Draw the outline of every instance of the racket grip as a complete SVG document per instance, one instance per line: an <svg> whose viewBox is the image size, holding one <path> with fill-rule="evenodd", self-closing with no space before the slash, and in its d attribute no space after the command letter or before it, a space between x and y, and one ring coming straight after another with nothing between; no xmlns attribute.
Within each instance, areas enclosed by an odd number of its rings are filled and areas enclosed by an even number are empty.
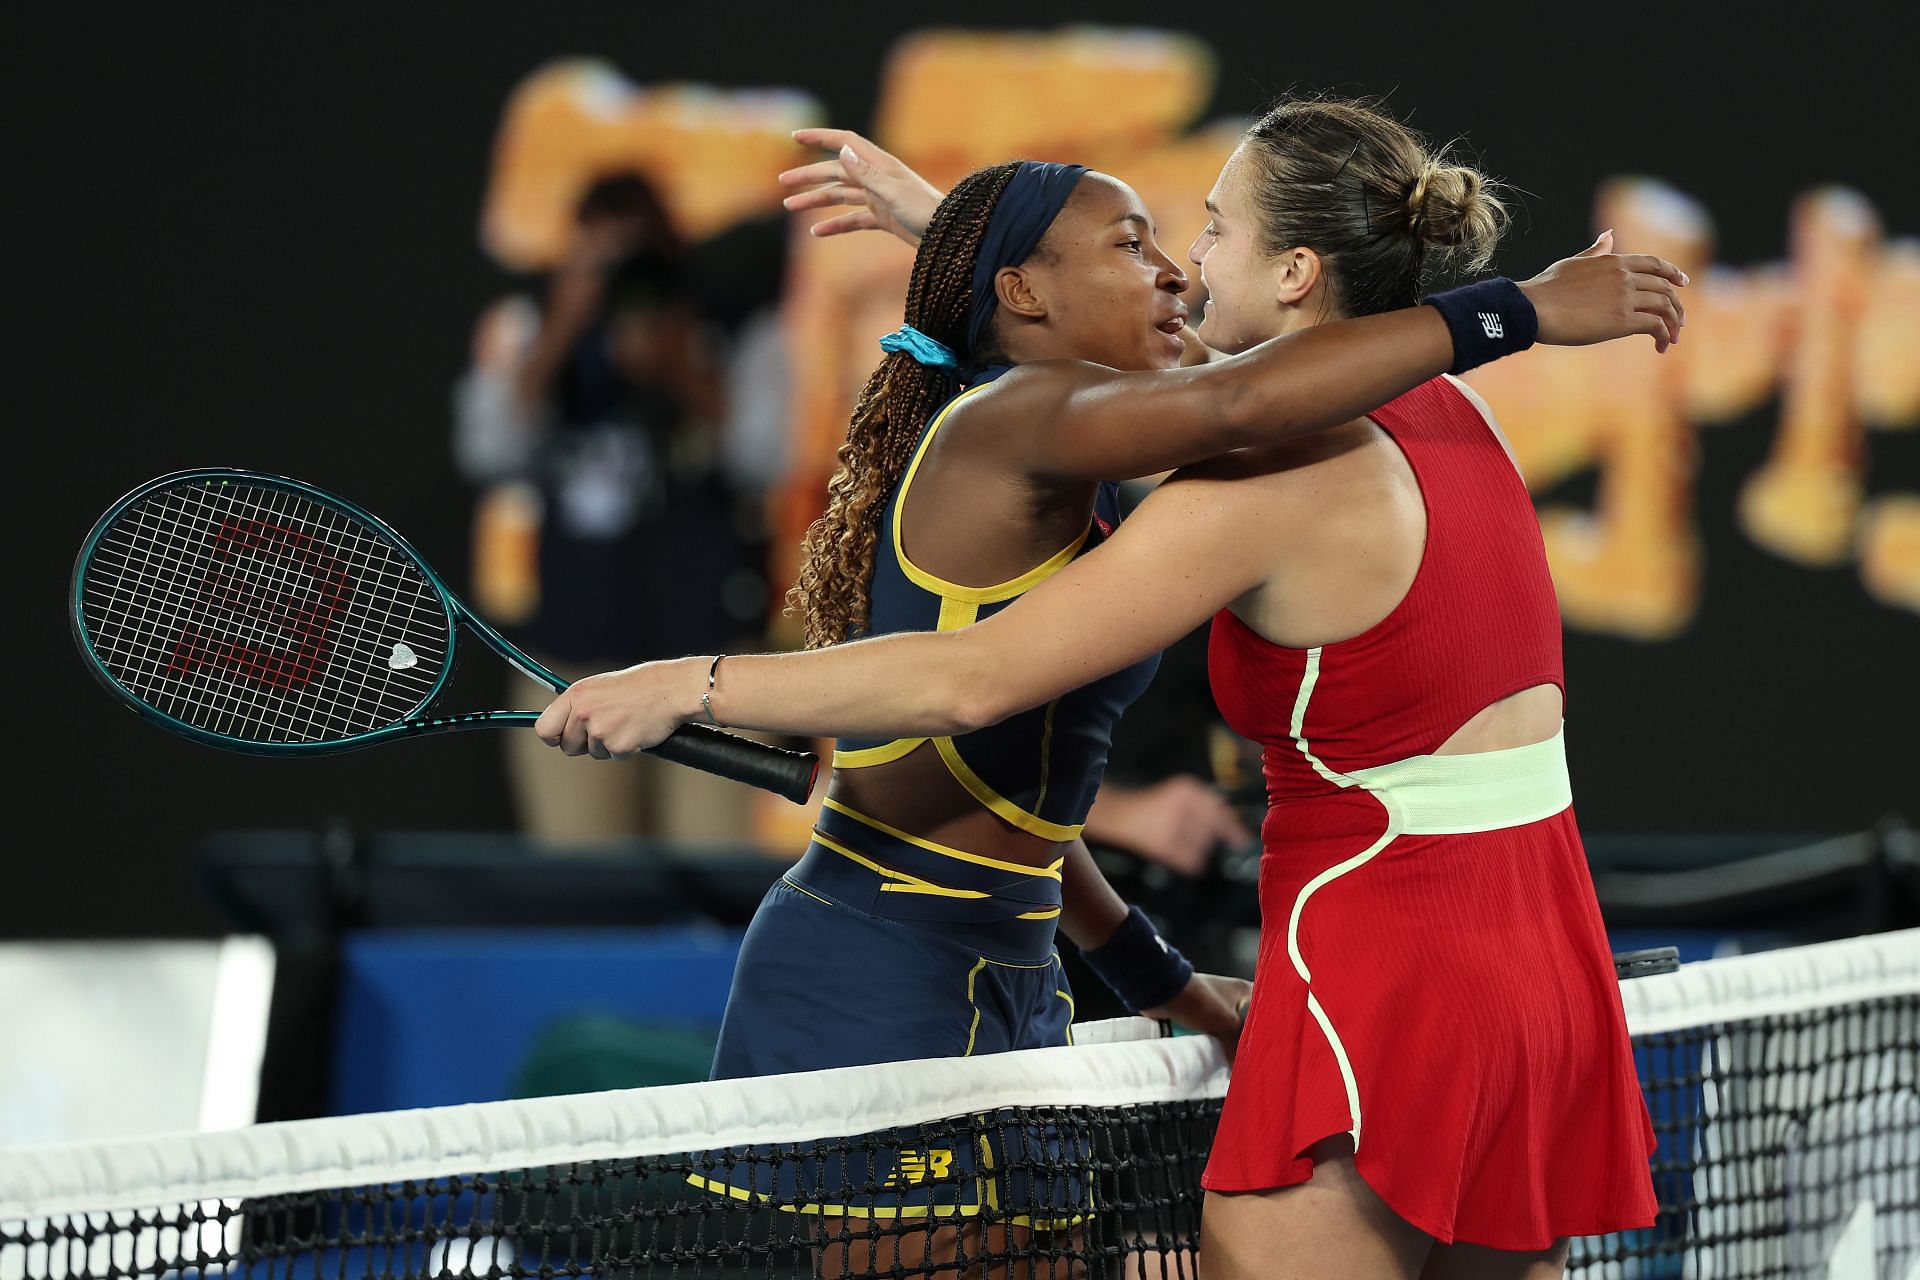
<svg viewBox="0 0 1920 1280"><path fill-rule="evenodd" d="M812 793L820 764L817 753L788 750L700 725L683 724L669 737L649 750L648 754L735 781L762 788L795 803L805 803Z"/></svg>

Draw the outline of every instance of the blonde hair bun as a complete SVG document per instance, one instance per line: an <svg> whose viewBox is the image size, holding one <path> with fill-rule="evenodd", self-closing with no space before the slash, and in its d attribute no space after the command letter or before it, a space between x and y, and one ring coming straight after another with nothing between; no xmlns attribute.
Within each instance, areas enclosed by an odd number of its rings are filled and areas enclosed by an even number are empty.
<svg viewBox="0 0 1920 1280"><path fill-rule="evenodd" d="M1426 247L1448 254L1455 269L1473 273L1488 265L1509 220L1505 206L1494 192L1492 181L1473 168L1428 160L1422 168L1407 199L1414 232Z"/></svg>

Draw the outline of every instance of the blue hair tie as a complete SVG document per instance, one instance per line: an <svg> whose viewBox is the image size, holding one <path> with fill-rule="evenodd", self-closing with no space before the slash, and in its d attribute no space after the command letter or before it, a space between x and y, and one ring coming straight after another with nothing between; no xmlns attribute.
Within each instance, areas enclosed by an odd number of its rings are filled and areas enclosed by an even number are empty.
<svg viewBox="0 0 1920 1280"><path fill-rule="evenodd" d="M957 372L959 366L954 351L910 325L902 325L899 329L880 338L880 345L885 352L904 352L924 366Z"/></svg>

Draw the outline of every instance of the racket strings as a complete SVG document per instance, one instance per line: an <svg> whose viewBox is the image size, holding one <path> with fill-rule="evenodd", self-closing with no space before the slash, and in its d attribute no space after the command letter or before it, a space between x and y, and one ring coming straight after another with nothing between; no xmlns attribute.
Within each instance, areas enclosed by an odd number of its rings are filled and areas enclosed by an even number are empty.
<svg viewBox="0 0 1920 1280"><path fill-rule="evenodd" d="M420 709L443 681L451 640L451 622L440 596L409 557L363 520L292 490L259 484L199 482L149 494L125 510L97 542L82 573L82 611L92 646L109 674L131 694L161 712L202 730L255 742L309 742L348 737L406 718Z"/></svg>
<svg viewBox="0 0 1920 1280"><path fill-rule="evenodd" d="M189 679L203 653L231 660L238 652L251 652L248 642L264 638L264 629L244 627L245 616L231 617L224 641L205 633L205 619L194 618L203 591L218 584L213 570L218 542L217 529L198 540L202 554L183 564L182 550L194 545L183 507L154 502L129 511L107 546L124 554L124 563L139 570L132 584L123 572L116 586L124 593L135 589L146 592L154 607L142 611L137 621L148 630L98 628L96 647L115 657L138 657L138 667L115 673L150 702L181 718L208 728L221 728L216 706L198 696L205 682ZM238 684L229 691L228 710L241 701ZM136 672L147 677L145 681L124 678ZM245 674L248 664L235 663Z"/></svg>
<svg viewBox="0 0 1920 1280"><path fill-rule="evenodd" d="M254 599L301 602L290 607L304 616L323 615L329 629L340 609L338 588L330 593L337 601L329 610L314 570L327 577L341 572L338 560L289 525L317 516L323 519L334 512L308 504L296 511L290 505L298 501L289 491L275 490L268 506L269 535L261 540L265 551L281 540L307 552L309 569L302 573L296 556L261 555L254 561L258 582L241 581L245 589L236 589L233 580L209 574L201 591L215 597L211 607L222 608L242 624L243 644L235 646L237 654L254 655L273 641L275 616L233 607ZM268 673L290 666L305 676L297 685L303 695L286 702L276 720L287 741L311 740L315 736L339 736L328 729L356 731L360 728L342 691L316 679L316 657L324 663L325 653L302 652L299 642L312 643L311 626L286 637L297 643L291 657L281 652L264 665ZM254 694L247 708L264 713L272 711L261 696L268 688L253 663L243 659L235 664ZM233 558L232 534L262 525L257 519L237 527L230 517L221 523L213 545L215 557ZM215 730L237 737L238 722L227 721ZM306 728L296 722L301 711L309 718ZM218 598L225 591L231 600L223 605Z"/></svg>
<svg viewBox="0 0 1920 1280"><path fill-rule="evenodd" d="M395 631L394 604L411 593L415 604L425 602L435 623L445 625L438 602L408 562L394 554L386 542L340 512L298 498L289 491L276 490L269 510L278 522L319 520L328 536L326 553L332 562L344 561L349 575L359 581L361 589L353 594L358 609L328 611L328 622L341 625L342 676L360 676L358 685L349 679L315 681L306 686L293 705L307 711L324 737L328 729L356 732L396 718L430 694L444 646L434 649L435 667L395 689L394 672L386 659L389 646L380 644L378 635ZM313 589L312 574L301 574L296 559L266 559L270 585L296 594ZM361 719L362 708L372 719Z"/></svg>
<svg viewBox="0 0 1920 1280"><path fill-rule="evenodd" d="M239 501L209 504L204 490L199 502L157 511L146 527L175 542L183 536L198 542L201 552L186 578L167 594L178 598L187 589L188 617L168 657L164 692L171 712L197 712L207 728L237 736L262 732L270 739L306 740L334 729L357 729L346 687L315 675L312 653L300 653L301 634L282 635L284 611L246 607L249 601L298 601L312 593L311 573L302 573L300 557L246 553L270 549L275 538L297 545L309 542L288 525L327 512L293 509L297 499L285 491L269 491L270 501L256 502L243 523L228 514L245 508ZM201 645L211 643L215 659L232 679L211 683L181 677L180 646L189 632ZM236 532L263 525L275 531L261 547L234 546ZM276 681L261 675L290 667L305 677L297 681ZM364 553L347 557L365 578L370 567ZM251 568L252 582L234 583L234 568ZM204 633L210 619L226 624L214 636ZM210 688L227 696L207 702L202 696ZM295 644L291 655L272 646ZM338 560L329 556L323 564L336 567ZM359 668L369 669L362 653ZM242 722L258 723L250 732Z"/></svg>
<svg viewBox="0 0 1920 1280"><path fill-rule="evenodd" d="M160 709L215 732L233 732L237 712L251 712L267 741L276 736L266 731L276 717L283 732L294 733L295 718L286 714L290 708L268 705L257 688L248 697L248 681L230 681L225 689L227 700L205 699L206 682L186 679L180 658L183 647L195 642L220 648L225 658L260 652L268 638L264 620L250 624L247 614L228 608L224 641L207 636L194 615L206 606L219 609L218 601L204 601L205 593L221 588L214 564L220 549L219 530L228 526L227 517L213 527L210 512L200 512L209 527L198 531L188 509L157 506L142 513L142 528L152 539L141 545L158 569L149 588L164 586L170 601L181 607L180 621L150 638L157 643L175 637L154 655L166 661L154 674L165 682L155 689L165 693ZM165 556L153 559L155 549L194 546L197 532L200 553L191 564L191 574L173 582L164 576L173 559ZM270 561L261 561L255 566L260 587L292 585L281 572L278 583ZM247 662L235 662L237 675L252 675Z"/></svg>

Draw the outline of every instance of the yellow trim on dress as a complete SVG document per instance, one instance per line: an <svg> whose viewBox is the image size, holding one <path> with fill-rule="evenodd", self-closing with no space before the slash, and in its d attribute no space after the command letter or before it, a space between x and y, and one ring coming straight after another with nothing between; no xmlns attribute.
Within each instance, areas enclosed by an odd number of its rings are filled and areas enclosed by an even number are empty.
<svg viewBox="0 0 1920 1280"><path fill-rule="evenodd" d="M834 905L830 900L810 890L789 877L782 875L781 880L787 886L824 905Z"/></svg>
<svg viewBox="0 0 1920 1280"><path fill-rule="evenodd" d="M960 402L992 384L983 384L956 395L935 417L909 463L894 499L892 540L897 561L908 579L928 592L977 605L1000 602L1018 596L1066 566L1085 544L1091 533L1091 524L1072 542L1040 565L1008 581L984 587L972 587L950 582L918 567L906 556L902 536L904 501L917 469L940 426Z"/></svg>
<svg viewBox="0 0 1920 1280"><path fill-rule="evenodd" d="M973 1217L983 1213L981 1198L986 1179L975 1175L975 1199L972 1203L922 1206L864 1206L813 1202L773 1205L783 1212L825 1216L883 1220L924 1218ZM688 1183L706 1192L750 1203L770 1204L779 1198L692 1173L685 1175ZM1018 1225L1021 1219L1012 1219Z"/></svg>
<svg viewBox="0 0 1920 1280"><path fill-rule="evenodd" d="M882 884L881 889L974 899L985 899L993 896L985 892L952 888L940 885L880 864L850 849L815 829L812 835L813 840L825 847L875 872L891 883Z"/></svg>
<svg viewBox="0 0 1920 1280"><path fill-rule="evenodd" d="M976 1002L975 985L977 976L989 962L983 955L969 972L967 978L967 999L972 1012L972 1017L965 1051L962 1057L971 1057L975 1046L977 1034L981 1019L981 1012Z"/></svg>
<svg viewBox="0 0 1920 1280"><path fill-rule="evenodd" d="M1065 825L1052 822L1031 813L998 794L992 787L974 773L961 757L951 738L943 737L933 740L950 773L983 805L1012 825L1053 842L1065 842L1078 838L1086 823Z"/></svg>
<svg viewBox="0 0 1920 1280"><path fill-rule="evenodd" d="M973 1199L970 1203L888 1206L865 1206L827 1202L773 1203L779 1198L691 1172L684 1176L687 1183L707 1193L748 1203L771 1204L782 1212L857 1219L886 1220L933 1218L972 1218L984 1213L997 1215L1000 1211L998 1188L1001 1173L992 1158L990 1139L984 1132L976 1137L981 1163L973 1179ZM1005 1218L1007 1224L1045 1231L1065 1229L1086 1222L1092 1213L1092 1187L1087 1188L1089 1213L1074 1213L1062 1218L1044 1218L1021 1213ZM976 1123L985 1123L985 1115L975 1114Z"/></svg>
<svg viewBox="0 0 1920 1280"><path fill-rule="evenodd" d="M1058 859L1044 867L1004 861L968 852L918 837L855 810L831 797L824 797L823 802L825 807L889 836L934 853L990 868L1060 880L1064 859Z"/></svg>
<svg viewBox="0 0 1920 1280"><path fill-rule="evenodd" d="M969 899L984 899L992 896L984 892L945 887L921 881L908 881L900 882L890 881L879 886L882 892L896 892Z"/></svg>
<svg viewBox="0 0 1920 1280"><path fill-rule="evenodd" d="M1057 952L1047 960L1035 963L1014 962L994 959L982 956L980 957L986 964L1003 968L1031 971L1050 968L1059 963Z"/></svg>
<svg viewBox="0 0 1920 1280"><path fill-rule="evenodd" d="M935 631L943 632L963 629L978 620L979 603L942 596Z"/></svg>
<svg viewBox="0 0 1920 1280"><path fill-rule="evenodd" d="M962 1056L972 1056L981 1015L976 1001L975 986L977 975L989 965L1010 969L1035 970L1060 966L1064 974L1064 968L1057 952L1046 961L1034 964L994 960L984 956L977 956L977 962L969 972L967 979L967 1000L974 1012L966 1049ZM1067 999L1072 1014L1073 1001L1064 991L1056 990L1055 994Z"/></svg>
<svg viewBox="0 0 1920 1280"><path fill-rule="evenodd" d="M863 768L885 764L905 757L929 740L924 737L898 739L878 746L847 751L835 750L832 761L834 768Z"/></svg>
<svg viewBox="0 0 1920 1280"><path fill-rule="evenodd" d="M995 1168L992 1152L992 1145L986 1132L978 1134L977 1141L981 1172L981 1188L984 1201L988 1210L997 1213L1000 1208L997 1185L999 1180L994 1176ZM982 1118L979 1112L973 1117L977 1120Z"/></svg>
<svg viewBox="0 0 1920 1280"><path fill-rule="evenodd" d="M1039 783L1034 806L1036 810L1043 808L1050 775L1050 748L1055 714L1061 699L1056 699L1047 705L1043 723L1043 732L1040 747Z"/></svg>
<svg viewBox="0 0 1920 1280"><path fill-rule="evenodd" d="M892 549L903 572L912 583L941 599L936 631L956 630L975 623L980 606L1016 598L1069 565L1091 537L1092 522L1070 543L1041 564L1008 581L986 587L971 587L951 582L917 567L906 555L902 531L905 497L939 428L958 403L991 384L983 384L955 396L932 420L902 477L893 500ZM1012 826L1053 842L1077 839L1086 824L1067 825L1051 822L1001 796L965 763L951 737L900 739L874 747L834 753L835 768L867 768L900 759L931 739L952 776L978 801ZM1042 796L1044 792L1053 712L1050 705L1042 745ZM1037 913L1023 918L1047 918L1045 914Z"/></svg>
<svg viewBox="0 0 1920 1280"><path fill-rule="evenodd" d="M1060 1218L1041 1218L1026 1214L1011 1215L1006 1220L1009 1224L1041 1231L1062 1230L1081 1225L1090 1219L1094 1203L1093 1187L1090 1183L1085 1188L1088 1212L1071 1214ZM981 1164L979 1177L988 1212L996 1214L1001 1210L998 1193L999 1171L993 1160L992 1145L983 1133L979 1140ZM984 1114L974 1113L975 1121L985 1120ZM1071 1044L1071 1033L1069 1028L1067 1043Z"/></svg>
<svg viewBox="0 0 1920 1280"><path fill-rule="evenodd" d="M983 1172L974 1176L974 1199L971 1203L910 1206L866 1206L821 1202L773 1204L779 1198L692 1173L686 1175L687 1183L705 1192L745 1202L770 1205L785 1213L851 1218L858 1220L887 1220L933 1218L973 1218L983 1213L998 1214L1000 1210L997 1182L998 1170L989 1157L982 1167ZM1091 1212L1060 1218L1037 1218L1023 1213L1005 1218L1007 1224L1045 1231L1064 1229L1082 1224L1091 1216ZM989 1144L986 1136L978 1138L984 1149Z"/></svg>
<svg viewBox="0 0 1920 1280"><path fill-rule="evenodd" d="M782 1212L862 1219L974 1217L982 1213L1000 1213L999 1174L988 1133L982 1132L975 1135L980 1164L973 1177L973 1199L971 1203L909 1206L865 1206L818 1202L776 1205ZM976 992L976 978L988 965L1017 969L1060 968L1064 978L1064 966L1057 951L1046 961L1034 965L977 957L967 976L967 1000L973 1012L966 1049L961 1056L972 1057L981 1019ZM1042 1217L1019 1213L1006 1219L1010 1224L1045 1231L1066 1229L1087 1222L1093 1207L1093 1190L1090 1184L1086 1190L1088 1212L1069 1211L1063 1217ZM776 1197L690 1172L686 1176L687 1183L709 1193L751 1203L770 1203ZM1057 987L1054 994L1069 1004L1069 1019L1065 1031L1066 1045L1073 1045L1072 1021L1077 1011L1071 994ZM985 1123L985 1115L974 1113L976 1123Z"/></svg>

